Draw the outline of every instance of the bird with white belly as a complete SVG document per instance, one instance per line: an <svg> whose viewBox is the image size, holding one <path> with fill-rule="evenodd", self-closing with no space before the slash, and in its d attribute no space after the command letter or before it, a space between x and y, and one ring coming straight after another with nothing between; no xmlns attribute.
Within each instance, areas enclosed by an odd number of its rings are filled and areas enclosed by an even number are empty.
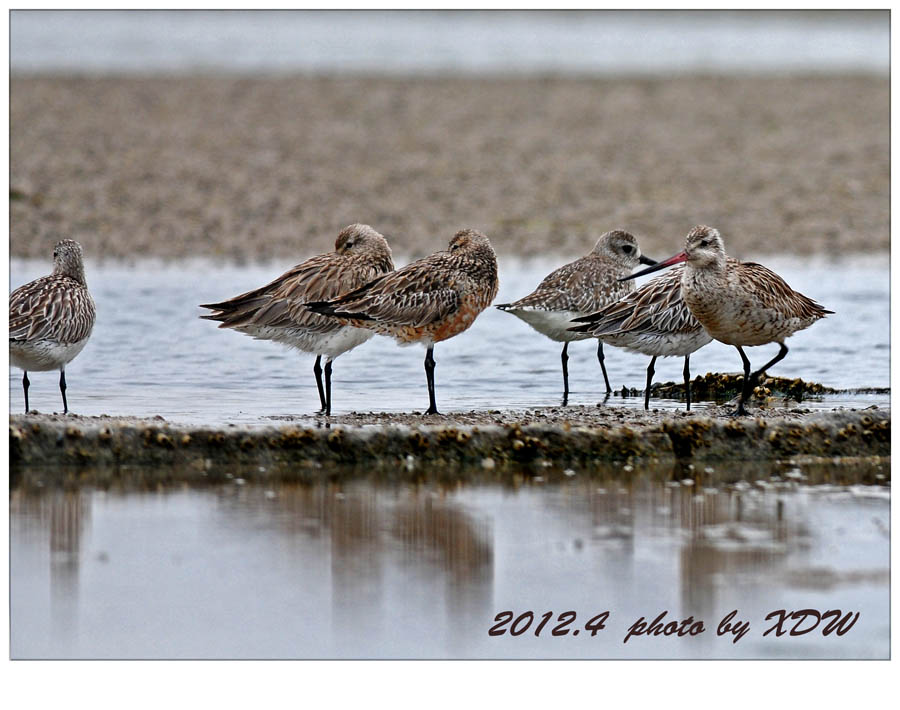
<svg viewBox="0 0 900 710"><path fill-rule="evenodd" d="M78 242L67 239L59 242L54 249L54 269L52 273L23 285L10 293L9 332L10 363L22 369L26 414L29 410L29 371L60 370L59 386L64 407L63 414L68 413L65 368L84 348L92 332L96 315L95 304L86 284L82 248Z"/></svg>
<svg viewBox="0 0 900 710"><path fill-rule="evenodd" d="M331 380L333 359L372 338L372 333L308 311L304 304L311 300L332 298L341 295L393 270L392 252L385 238L368 225L352 224L341 231L336 240L334 251L314 256L299 264L266 285L222 302L201 305L214 313L200 317L221 322L220 328L230 328L258 339L275 341L317 356L313 369L323 414L330 415L332 409ZM325 379L323 388L321 360L326 359L324 371Z"/></svg>
<svg viewBox="0 0 900 710"><path fill-rule="evenodd" d="M590 334L570 331L573 320L594 313L634 290L634 286L619 280L640 264L657 263L642 254L636 238L626 231L614 230L602 235L590 253L557 269L544 278L533 292L511 303L496 305L498 309L515 315L540 333L555 341L564 343L561 358L564 385L563 406L568 403L569 386L568 377L568 346L570 342L591 338ZM612 391L605 365L603 341L599 339L597 354L608 395Z"/></svg>
<svg viewBox="0 0 900 710"><path fill-rule="evenodd" d="M684 356L683 374L686 399L686 411L691 409L690 355L713 339L690 311L681 294L681 280L684 267L679 266L671 271L650 281L618 301L591 315L573 319L582 324L571 329L575 332L587 333L610 345L652 356L647 371L643 408L649 409L650 391L657 357Z"/></svg>

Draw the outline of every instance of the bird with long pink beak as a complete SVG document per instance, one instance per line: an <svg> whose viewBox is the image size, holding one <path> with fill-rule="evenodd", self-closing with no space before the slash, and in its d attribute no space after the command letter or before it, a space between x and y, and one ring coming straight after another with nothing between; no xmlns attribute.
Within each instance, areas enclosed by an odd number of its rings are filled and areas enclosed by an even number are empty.
<svg viewBox="0 0 900 710"><path fill-rule="evenodd" d="M687 234L684 251L621 280L627 280L658 271L674 264L685 262L681 280L682 297L693 315L714 339L737 348L742 360L744 373L742 390L735 415L746 415L745 403L755 388L761 374L784 358L788 351L785 339L831 313L816 302L794 290L779 276L760 264L739 261L726 255L722 238L716 229L706 226L696 226ZM753 373L743 347L763 345L775 342L781 347L775 357Z"/></svg>

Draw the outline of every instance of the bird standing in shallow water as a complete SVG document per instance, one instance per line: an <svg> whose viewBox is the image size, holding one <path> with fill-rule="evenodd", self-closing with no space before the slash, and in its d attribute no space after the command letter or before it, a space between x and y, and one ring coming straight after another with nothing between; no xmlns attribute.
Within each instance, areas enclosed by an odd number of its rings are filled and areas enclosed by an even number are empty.
<svg viewBox="0 0 900 710"><path fill-rule="evenodd" d="M813 300L795 291L779 276L764 266L727 257L722 238L717 230L706 226L696 226L687 234L684 251L628 277L633 278L685 261L681 282L682 296L692 313L714 339L736 347L742 359L745 380L735 415L746 415L745 404L761 374L786 356L788 349L783 340L833 312L825 309ZM779 352L773 359L751 374L749 361L742 347L764 345L773 342L779 343Z"/></svg>
<svg viewBox="0 0 900 710"><path fill-rule="evenodd" d="M684 267L680 265L671 271L650 281L618 301L589 316L573 319L584 324L570 329L576 332L591 334L607 344L652 356L647 372L644 402L645 409L649 409L650 389L657 357L684 356L684 379L687 412L691 409L690 355L713 340L690 311L681 294L681 280Z"/></svg>
<svg viewBox="0 0 900 710"><path fill-rule="evenodd" d="M366 341L374 335L368 331L344 325L333 319L318 315L307 310L304 304L312 300L332 298L358 287L394 269L391 250L383 236L366 224L353 224L342 230L336 239L334 251L313 257L301 263L266 285L223 302L200 306L215 311L200 318L222 322L219 328L230 328L259 339L275 341L317 355L314 369L322 414L331 415L331 388L332 360ZM325 356L325 385L323 389L321 361Z"/></svg>
<svg viewBox="0 0 900 710"><path fill-rule="evenodd" d="M567 405L569 390L567 345L572 341L588 339L591 335L570 330L572 320L591 314L634 290L633 284L620 282L620 278L627 275L639 264L655 264L655 261L642 255L635 237L628 232L615 230L603 234L589 254L554 271L546 277L532 293L512 303L496 305L498 309L515 315L552 340L564 343L561 356L564 385L563 405ZM603 341L599 340L597 353L608 395L612 390L604 363Z"/></svg>
<svg viewBox="0 0 900 710"><path fill-rule="evenodd" d="M32 281L18 288L10 294L9 332L10 363L24 370L23 381L26 414L29 410L28 392L29 388L28 371L60 370L59 386L64 406L64 414L68 412L66 392L65 366L79 354L87 343L94 325L96 312L95 305L86 285L82 249L76 241L62 239L53 250L54 268L52 274Z"/></svg>
<svg viewBox="0 0 900 710"><path fill-rule="evenodd" d="M402 346L419 342L426 347L425 366L430 406L425 414L439 414L435 400L433 348L435 344L458 334L470 327L479 313L489 305L497 293L498 279L496 255L487 237L474 229L465 229L458 232L450 242L447 250L438 252L400 268L334 300L307 303L308 308L315 313L333 317L337 321L395 338Z"/></svg>

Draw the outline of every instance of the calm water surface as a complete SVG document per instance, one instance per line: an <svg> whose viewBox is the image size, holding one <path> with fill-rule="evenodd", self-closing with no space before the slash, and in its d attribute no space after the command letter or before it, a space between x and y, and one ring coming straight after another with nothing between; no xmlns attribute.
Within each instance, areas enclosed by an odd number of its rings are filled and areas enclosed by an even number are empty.
<svg viewBox="0 0 900 710"><path fill-rule="evenodd" d="M368 480L306 486L233 484L146 492L13 490L10 503L11 657L18 658L885 658L889 656L889 473L887 464L866 472L789 466L723 468L689 471L655 468L531 473L508 485L397 485ZM777 609L859 612L857 621L844 635L814 633L776 638L765 616ZM697 636L624 638L629 627L642 616L651 621L665 610L667 620L703 621L705 631ZM518 616L534 611L535 622L520 635L489 636L496 614L508 610ZM720 620L734 609L751 628L737 644L715 634ZM609 611L606 628L593 637L584 626L593 616ZM566 610L577 614L566 636L550 634ZM536 637L535 628L548 610L554 618Z"/></svg>
<svg viewBox="0 0 900 710"><path fill-rule="evenodd" d="M319 407L312 370L315 357L227 330L200 319L200 303L215 302L262 285L292 266L288 263L240 266L202 262L171 264L140 262L133 266L87 263L87 279L98 306L98 320L88 346L66 369L70 410L85 415L158 415L181 423L272 423L271 417L307 415ZM790 353L771 373L818 382L839 389L890 386L889 259L885 257L837 262L763 259L794 287L836 312L789 340ZM557 406L561 399L560 347L511 315L489 307L468 331L435 347L437 400L441 412ZM334 413L423 411L427 406L423 347L400 348L390 338L378 336L335 361L333 380ZM581 341L569 347L570 404L597 404L605 395L594 341ZM562 259L522 262L501 258L499 304L528 294ZM648 358L607 347L606 364L614 389L643 387ZM741 371L740 359L734 348L714 342L691 356L692 374ZM30 405L43 413L61 410L57 373L30 374ZM814 407L889 405L888 395L844 394L805 403ZM10 276L12 288L49 271L47 262L12 259ZM655 382L680 381L683 362L679 357L657 360ZM20 371L10 367L11 411L24 409ZM755 367L778 352L775 345L746 349ZM606 406L643 407L642 398L611 397ZM678 401L652 400L652 407L683 408Z"/></svg>
<svg viewBox="0 0 900 710"><path fill-rule="evenodd" d="M13 72L181 73L199 70L250 73L295 72L368 72L409 74L557 73L596 74L748 73L861 71L888 74L890 55L890 22L888 12L559 12L457 12L57 12L13 11L10 16L10 61Z"/></svg>
<svg viewBox="0 0 900 710"><path fill-rule="evenodd" d="M403 485L364 478L310 486L247 484L236 469L229 485L145 491L13 489L10 502L11 652L13 657L414 658L616 658L882 658L888 655L889 490L887 465L837 469L737 463L693 472L662 467L524 472L509 485L437 485ZM154 415L188 423L272 424L272 416L306 414L318 406L310 357L200 321L198 303L221 299L267 282L290 264L246 266L141 262L134 266L88 264L88 277L100 313L92 341L68 370L70 405L81 414ZM889 385L889 281L886 257L882 260L830 262L769 261L791 284L837 312L791 340L791 352L776 373L816 380L841 389ZM513 317L490 308L467 333L437 346L437 394L444 411L557 405L560 395L559 347ZM421 347L399 348L389 339L376 337L335 364L335 411L421 411L426 399ZM810 609L860 612L857 623L845 635L763 636L771 610ZM591 404L601 399L602 382L591 342L571 347L572 402ZM622 638L638 617L654 618L665 610L667 622L693 616L707 629L696 637ZM502 261L499 302L524 295L556 264ZM642 386L647 358L609 349L607 363L614 385ZM734 350L714 343L693 356L695 372L737 370ZM38 410L59 410L55 373L33 373L30 394ZM521 635L488 636L497 613L535 614L535 622ZM734 608L752 627L738 644L714 634L720 620ZM847 394L816 402L814 407L889 405L888 396ZM11 260L12 286L47 272L46 263ZM564 611L575 611L580 635L551 636ZM680 378L681 362L669 360L657 364L658 381ZM12 410L22 407L20 372L10 370ZM592 637L583 624L608 610L607 628ZM642 399L613 397L606 406L641 407ZM539 637L533 632L547 610L555 615ZM754 363L774 349L751 349Z"/></svg>

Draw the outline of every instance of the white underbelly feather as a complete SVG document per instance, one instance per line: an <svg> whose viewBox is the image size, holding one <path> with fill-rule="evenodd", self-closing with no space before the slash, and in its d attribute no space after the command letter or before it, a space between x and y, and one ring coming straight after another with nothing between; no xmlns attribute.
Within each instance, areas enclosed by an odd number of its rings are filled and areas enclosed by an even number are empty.
<svg viewBox="0 0 900 710"><path fill-rule="evenodd" d="M585 316L585 313L570 311L551 311L538 309L518 308L516 309L508 309L507 312L512 314L524 321L538 332L558 342L570 342L592 338L591 334L572 332L567 329L580 325L571 321L575 318Z"/></svg>
<svg viewBox="0 0 900 710"><path fill-rule="evenodd" d="M692 353L709 343L713 339L703 329L688 334L636 333L625 333L617 335L603 336L600 340L610 345L653 357L683 357Z"/></svg>
<svg viewBox="0 0 900 710"><path fill-rule="evenodd" d="M367 341L375 334L370 331L349 326L345 326L327 333L318 333L298 328L289 328L265 326L249 326L239 329L244 333L250 335L256 339L278 342L306 353L326 356L329 360L333 359Z"/></svg>
<svg viewBox="0 0 900 710"><path fill-rule="evenodd" d="M76 343L64 344L49 340L17 341L10 341L9 351L11 364L27 371L45 371L62 369L80 353L88 342L88 337Z"/></svg>

